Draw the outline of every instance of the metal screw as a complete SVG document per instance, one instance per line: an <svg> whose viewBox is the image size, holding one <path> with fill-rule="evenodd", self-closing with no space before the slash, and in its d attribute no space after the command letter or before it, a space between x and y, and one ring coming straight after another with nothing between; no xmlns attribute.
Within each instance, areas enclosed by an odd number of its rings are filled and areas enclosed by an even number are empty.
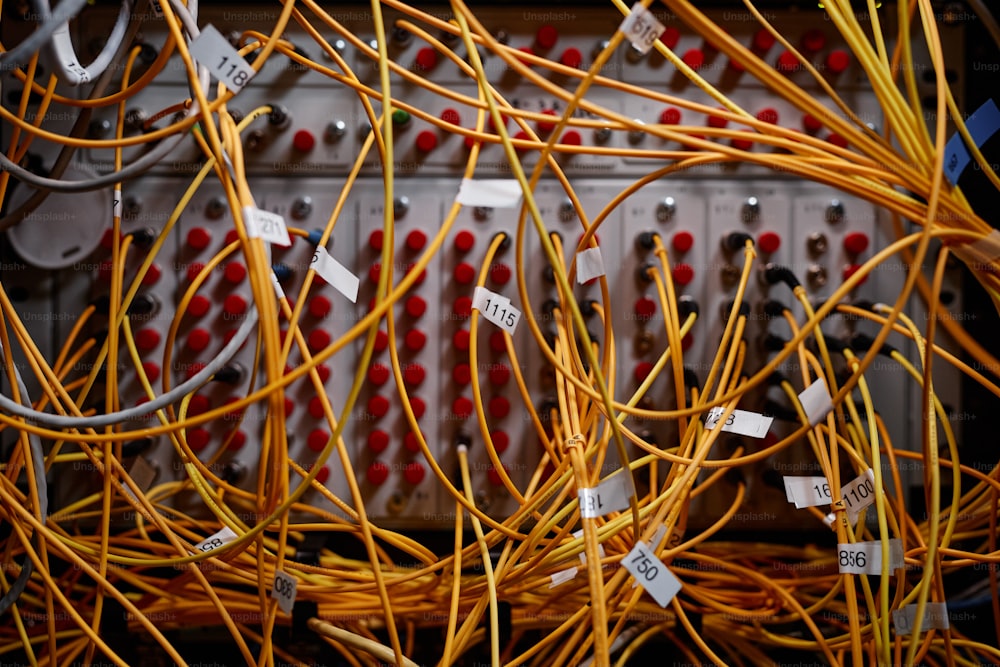
<svg viewBox="0 0 1000 667"><path fill-rule="evenodd" d="M221 197L216 196L211 198L206 204L205 211L205 215L207 218L215 220L221 218L226 212L228 207L226 201Z"/></svg>
<svg viewBox="0 0 1000 667"><path fill-rule="evenodd" d="M473 208L473 215L476 220L482 222L488 221L492 219L494 210L492 207L478 206Z"/></svg>
<svg viewBox="0 0 1000 667"><path fill-rule="evenodd" d="M134 196L126 196L123 201L123 216L126 218L136 218L142 210L142 200Z"/></svg>
<svg viewBox="0 0 1000 667"><path fill-rule="evenodd" d="M324 135L325 141L332 143L340 140L346 135L347 129L347 125L345 121L339 119L329 122L325 129Z"/></svg>
<svg viewBox="0 0 1000 667"><path fill-rule="evenodd" d="M567 199L560 204L558 211L558 217L563 222L569 222L575 219L577 214L576 210L572 202Z"/></svg>
<svg viewBox="0 0 1000 667"><path fill-rule="evenodd" d="M807 249L809 253L815 256L822 255L828 250L829 244L826 235L820 232L817 232L810 235L807 240Z"/></svg>
<svg viewBox="0 0 1000 667"><path fill-rule="evenodd" d="M297 220L302 220L306 218L312 213L313 207L313 200L308 195L304 195L296 198L292 203L290 211L292 217Z"/></svg>
<svg viewBox="0 0 1000 667"><path fill-rule="evenodd" d="M612 132L610 128L606 127L602 127L594 130L593 134L595 142L599 144L604 144L608 142L612 136Z"/></svg>
<svg viewBox="0 0 1000 667"><path fill-rule="evenodd" d="M656 221L663 223L668 222L673 219L676 212L676 203L673 197L668 196L661 200L657 205L655 212Z"/></svg>
<svg viewBox="0 0 1000 667"><path fill-rule="evenodd" d="M827 283L828 278L826 270L823 266L813 264L808 267L806 277L809 284L814 288L823 288Z"/></svg>
<svg viewBox="0 0 1000 667"><path fill-rule="evenodd" d="M394 218L401 218L405 216L408 211L410 206L410 202L409 198L403 195L401 195L394 198L393 205L393 212Z"/></svg>
<svg viewBox="0 0 1000 667"><path fill-rule="evenodd" d="M756 222L760 216L760 203L757 197L751 196L745 200L742 209L742 219L744 223L750 224Z"/></svg>
<svg viewBox="0 0 1000 667"><path fill-rule="evenodd" d="M826 209L825 214L825 219L828 224L838 224L844 221L845 214L845 208L843 204L840 200L834 199L830 203Z"/></svg>

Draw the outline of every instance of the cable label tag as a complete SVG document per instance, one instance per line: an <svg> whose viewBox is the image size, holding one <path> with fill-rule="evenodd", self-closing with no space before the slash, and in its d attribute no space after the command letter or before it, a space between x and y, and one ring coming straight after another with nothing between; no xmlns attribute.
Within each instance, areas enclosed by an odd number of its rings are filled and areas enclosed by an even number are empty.
<svg viewBox="0 0 1000 667"><path fill-rule="evenodd" d="M113 192L113 217L121 219L123 215L123 202L122 191L116 188Z"/></svg>
<svg viewBox="0 0 1000 667"><path fill-rule="evenodd" d="M833 408L832 401L825 381L821 378L817 378L814 382L801 392L798 397L803 409L809 420L811 426L815 426L820 423Z"/></svg>
<svg viewBox="0 0 1000 667"><path fill-rule="evenodd" d="M255 76L255 71L239 53L219 32L215 27L210 24L204 27L198 36L189 44L189 51L192 57L201 64L205 65L212 75L236 94Z"/></svg>
<svg viewBox="0 0 1000 667"><path fill-rule="evenodd" d="M577 280L578 284L583 284L606 274L600 247L592 247L577 253L576 257L577 261Z"/></svg>
<svg viewBox="0 0 1000 667"><path fill-rule="evenodd" d="M160 5L158 0L150 0L150 4L151 10L153 14L156 18L163 18L163 11Z"/></svg>
<svg viewBox="0 0 1000 667"><path fill-rule="evenodd" d="M864 473L841 488L841 496L847 505L849 518L853 522L862 510L875 502L874 471L869 467Z"/></svg>
<svg viewBox="0 0 1000 667"><path fill-rule="evenodd" d="M666 532L666 524L661 524L654 533L650 539L648 543L651 550L656 550L659 544Z"/></svg>
<svg viewBox="0 0 1000 667"><path fill-rule="evenodd" d="M512 179L462 179L456 201L460 205L493 208L513 208L518 206L522 197L522 191L519 181Z"/></svg>
<svg viewBox="0 0 1000 667"><path fill-rule="evenodd" d="M823 505L831 503L831 492L826 478L821 476L785 476L783 480L788 502L794 503L797 509Z"/></svg>
<svg viewBox="0 0 1000 667"><path fill-rule="evenodd" d="M360 282L359 278L353 274L344 266L331 256L323 246L317 246L311 260L311 266L321 278L349 299L352 303L356 303Z"/></svg>
<svg viewBox="0 0 1000 667"><path fill-rule="evenodd" d="M228 526L224 526L221 530L195 545L195 550L202 553L214 550L236 539L237 535Z"/></svg>
<svg viewBox="0 0 1000 667"><path fill-rule="evenodd" d="M248 236L252 238L260 238L266 242L284 247L290 246L291 242L285 221L281 215L246 205L242 210L244 222Z"/></svg>
<svg viewBox="0 0 1000 667"><path fill-rule="evenodd" d="M720 430L759 439L766 437L774 418L754 412L739 410L733 410ZM724 408L717 406L709 411L705 423L705 428L711 430L718 424L724 412Z"/></svg>
<svg viewBox="0 0 1000 667"><path fill-rule="evenodd" d="M292 609L295 601L297 590L297 579L280 570L275 572L275 576L271 592L271 597L277 599L279 608L287 614L291 614Z"/></svg>
<svg viewBox="0 0 1000 667"><path fill-rule="evenodd" d="M477 286L474 291L472 307L480 312L484 318L513 335L522 314L516 307L512 306L510 300L485 288Z"/></svg>
<svg viewBox="0 0 1000 667"><path fill-rule="evenodd" d="M279 280L274 271L271 271L270 274L271 281L277 297L279 300L286 298Z"/></svg>
<svg viewBox="0 0 1000 667"><path fill-rule="evenodd" d="M602 544L598 543L598 554L601 559L605 558L606 554ZM579 529L571 534L576 538L583 539L583 529ZM586 553L582 551L579 555L581 562L586 566Z"/></svg>
<svg viewBox="0 0 1000 667"><path fill-rule="evenodd" d="M629 13L622 22L619 29L629 40L635 49L644 54L649 52L655 42L664 32L667 28L649 11L638 2L632 6Z"/></svg>
<svg viewBox="0 0 1000 667"><path fill-rule="evenodd" d="M578 495L582 518L596 518L615 511L621 511L629 507L632 494L631 477L623 471L613 474L595 487L578 489Z"/></svg>
<svg viewBox="0 0 1000 667"><path fill-rule="evenodd" d="M881 574L883 557L881 541L869 541L850 544L838 544L839 573L878 575ZM894 538L889 540L889 565L888 569L890 573L905 566L901 539Z"/></svg>
<svg viewBox="0 0 1000 667"><path fill-rule="evenodd" d="M683 585L662 562L653 553L646 544L639 541L621 562L626 569L654 599L660 606L665 608L680 590Z"/></svg>
<svg viewBox="0 0 1000 667"><path fill-rule="evenodd" d="M143 493L149 489L153 482L156 476L156 469L144 458L140 456L136 458L128 472L129 475L139 489ZM138 499L128 486L123 486L125 493L138 503Z"/></svg>
<svg viewBox="0 0 1000 667"><path fill-rule="evenodd" d="M572 580L577 576L578 568L574 566L574 567L559 571L551 575L551 582L549 586L550 589Z"/></svg>
<svg viewBox="0 0 1000 667"><path fill-rule="evenodd" d="M975 111L965 122L969 135L978 147L982 147L1000 128L1000 112L994 100L990 99ZM972 158L961 134L956 132L949 140L945 147L944 164L944 173L953 186L957 185L959 179Z"/></svg>
<svg viewBox="0 0 1000 667"><path fill-rule="evenodd" d="M921 630L925 631L929 629L946 630L950 628L950 624L946 602L926 602L925 610L921 624ZM911 604L897 610L893 610L892 614L895 630L898 635L912 635L916 620L917 604Z"/></svg>

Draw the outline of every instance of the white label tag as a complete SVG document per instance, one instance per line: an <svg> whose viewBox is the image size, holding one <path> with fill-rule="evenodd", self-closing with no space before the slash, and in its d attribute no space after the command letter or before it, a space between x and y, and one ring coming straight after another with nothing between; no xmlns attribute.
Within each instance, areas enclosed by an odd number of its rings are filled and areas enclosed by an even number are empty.
<svg viewBox="0 0 1000 667"><path fill-rule="evenodd" d="M140 491L144 492L149 489L156 476L156 470L144 457L137 457L128 472L128 473ZM128 486L124 486L124 491L134 500L139 501Z"/></svg>
<svg viewBox="0 0 1000 667"><path fill-rule="evenodd" d="M810 425L815 426L826 417L827 414L833 410L833 405L825 382L822 378L818 378L797 396L810 422Z"/></svg>
<svg viewBox="0 0 1000 667"><path fill-rule="evenodd" d="M881 541L869 541L850 544L838 544L838 554L839 573L880 575L882 570L882 550ZM889 540L889 573L905 566L901 539L895 538Z"/></svg>
<svg viewBox="0 0 1000 667"><path fill-rule="evenodd" d="M236 539L237 535L227 525L211 536L200 542L195 545L195 550L199 552L207 552L218 548Z"/></svg>
<svg viewBox="0 0 1000 667"><path fill-rule="evenodd" d="M925 606L925 610L921 624L921 632L930 629L946 630L950 628L950 623L946 603L941 602L937 603L929 602ZM917 605L911 604L892 612L893 620L896 633L900 635L911 635L915 626Z"/></svg>
<svg viewBox="0 0 1000 667"><path fill-rule="evenodd" d="M251 80L255 73L252 67L224 37L211 25L206 25L195 40L189 45L190 55L201 64L205 65L212 74L234 92L238 92Z"/></svg>
<svg viewBox="0 0 1000 667"><path fill-rule="evenodd" d="M651 550L655 551L666 532L666 524L661 524L654 533L650 539L648 544Z"/></svg>
<svg viewBox="0 0 1000 667"><path fill-rule="evenodd" d="M599 558L603 559L606 555L603 545L599 543L598 546L598 552ZM583 529L579 529L573 533L573 537L582 539L583 535ZM586 553L582 551L579 555L580 561L586 565Z"/></svg>
<svg viewBox="0 0 1000 667"><path fill-rule="evenodd" d="M615 511L621 511L630 507L630 498L632 494L631 477L624 472L617 472L594 487L577 489L582 518L596 518Z"/></svg>
<svg viewBox="0 0 1000 667"><path fill-rule="evenodd" d="M577 264L577 282L581 284L585 283L595 278L606 275L606 272L600 248L594 247L582 251L576 254Z"/></svg>
<svg viewBox="0 0 1000 667"><path fill-rule="evenodd" d="M821 476L801 476L789 477L783 477L787 500L795 504L796 508L801 509L807 507L818 506L831 503L831 492L826 478Z"/></svg>
<svg viewBox="0 0 1000 667"><path fill-rule="evenodd" d="M644 543L638 542L622 561L622 565L645 589L661 607L666 607L681 588L681 583Z"/></svg>
<svg viewBox="0 0 1000 667"><path fill-rule="evenodd" d="M576 566L557 572L551 575L551 583L549 584L549 588L553 588L563 583L570 581L576 577L578 570Z"/></svg>
<svg viewBox="0 0 1000 667"><path fill-rule="evenodd" d="M271 271L270 274L272 285L275 291L276 295L279 300L285 298L285 294L281 285L274 271Z"/></svg>
<svg viewBox="0 0 1000 667"><path fill-rule="evenodd" d="M291 246L291 241L283 217L275 213L249 206L242 208L244 222L249 238L260 238L269 243L285 247Z"/></svg>
<svg viewBox="0 0 1000 667"><path fill-rule="evenodd" d="M460 205L493 208L512 208L519 205L522 195L521 185L517 180L507 179L483 179L479 180L463 179L456 200Z"/></svg>
<svg viewBox="0 0 1000 667"><path fill-rule="evenodd" d="M619 29L636 49L642 53L646 53L650 50L657 39L662 35L666 28L641 3L637 2L632 7L630 12L623 21Z"/></svg>
<svg viewBox="0 0 1000 667"><path fill-rule="evenodd" d="M123 214L123 200L122 191L116 188L113 192L113 217L121 219Z"/></svg>
<svg viewBox="0 0 1000 667"><path fill-rule="evenodd" d="M324 246L317 246L311 261L311 267L328 283L348 298L352 303L356 303L360 282L359 278L352 273L329 254Z"/></svg>
<svg viewBox="0 0 1000 667"><path fill-rule="evenodd" d="M757 413L740 410L733 410L720 430L756 438L763 438L767 435L774 418ZM721 406L717 406L709 411L705 423L705 428L711 430L717 425L725 410Z"/></svg>
<svg viewBox="0 0 1000 667"><path fill-rule="evenodd" d="M282 571L276 571L271 593L271 597L277 599L279 608L287 614L291 614L292 609L295 601L297 590L297 580L291 576Z"/></svg>
<svg viewBox="0 0 1000 667"><path fill-rule="evenodd" d="M864 473L841 488L841 495L847 507L849 518L853 523L860 511L874 503L875 499L874 472L869 468Z"/></svg>
<svg viewBox="0 0 1000 667"><path fill-rule="evenodd" d="M475 287L472 307L480 312L484 318L513 335L521 317L521 312L515 307L511 305L510 300L483 287Z"/></svg>

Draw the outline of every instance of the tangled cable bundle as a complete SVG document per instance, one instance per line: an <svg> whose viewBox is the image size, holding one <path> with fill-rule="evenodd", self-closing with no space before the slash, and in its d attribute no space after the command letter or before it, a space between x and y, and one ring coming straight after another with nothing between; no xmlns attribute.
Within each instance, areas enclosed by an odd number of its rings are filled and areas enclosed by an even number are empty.
<svg viewBox="0 0 1000 667"><path fill-rule="evenodd" d="M33 340L7 285L0 284L5 376L0 423L12 442L0 479L0 515L5 533L0 661L37 665L126 664L115 629L140 637L162 664L196 664L178 640L184 630L210 627L231 646L231 664L414 664L430 655L441 665L468 664L474 657L509 665L625 665L650 644L666 645L690 664L777 664L776 655L827 664L979 665L998 661L1000 651L949 626L947 613L987 594L1000 632L997 469L964 466L946 411L934 390L935 369L946 363L1000 398L1000 362L968 334L940 298L947 261L961 260L1000 309L1000 236L946 177L946 141L956 132L994 188L1000 182L979 149L949 88L933 6L926 0L881 9L871 0L864 24L848 0L824 0L823 11L862 69L883 112L882 130L872 129L751 1L744 3L763 31L786 48L833 103L826 106L685 0L664 0L673 18L841 142L782 127L740 107L659 39L648 0L632 8L613 0L624 29L610 32L588 68L517 49L486 29L471 8L454 0L448 18L391 0L364 8L376 39L368 42L313 0L281 3L269 31L244 30L235 45L244 60L225 77L195 46L208 32L194 2L124 4L104 49L88 68L76 63L65 22L84 3L43 4L36 33L3 53L2 66L24 85L14 111L0 108L10 132L0 179L9 228L49 194L113 188L116 203L183 142L199 147L198 171L150 239L126 229L119 205L112 212L106 299L83 308L53 359ZM880 208L895 233L820 303L811 298L791 269L766 264L749 234L727 236L736 285L705 373L691 380L683 341L706 313L686 306L675 283L677 253L658 232L647 234L641 279L654 289L666 342L639 383L625 386L615 344L616 295L606 275L591 275L594 299L577 299L576 280L628 197L652 182L667 183L701 167L747 164L831 187ZM394 217L397 110L462 138L468 148L463 180L475 181L482 151L502 150L519 198L517 225L492 237L470 289L468 384L472 392L472 430L441 461L422 434L398 340L398 306L445 252L465 205L456 201L403 272ZM265 64L279 59L319 75L364 107L369 129L319 232L261 217L244 153L247 135L281 110L272 104L233 114L233 104ZM233 225L224 250L191 273L170 314L160 367L170 369L200 286L233 257L245 264L253 298L237 328L212 360L180 379L151 376L133 326L136 298L157 259L167 256L191 199L211 186L223 192ZM393 399L454 516L445 554L372 513L352 453L353 423L377 350L387 353ZM324 249L330 244L365 164L382 166L381 268L369 307L338 336L318 348L302 328L325 253L317 250L310 270L280 284L272 271L274 234ZM706 525L689 520L693 501L719 489L728 474L797 447L824 479L807 478L822 502L801 502L802 525L831 537L824 545L729 541L726 531L750 492L739 476L721 514ZM521 476L510 474L491 429L481 370L480 330L495 323L539 455ZM921 441L897 448L868 381L879 354L898 364L922 396ZM596 213L586 210L563 166L571 154L627 157L654 165ZM713 106L608 77L603 66L629 41L660 56L714 101ZM236 431L206 450L192 440L196 429L257 410L258 469L247 485L234 482L220 467ZM748 290L758 275L792 296L794 307L772 307L770 315L791 333L760 366L748 364ZM770 388L783 396L785 430L758 447L719 447L723 431L751 413L737 409ZM286 403L294 387L309 390L327 435L310 466L291 457ZM388 35L401 29L463 74L464 86L444 87L392 57ZM142 132L127 133L129 103L180 59L186 78L182 96L140 121ZM246 391L223 407L196 406L196 392L221 374L244 345L254 350ZM887 262L919 267L927 261L931 271L908 271L893 304L853 301L853 290ZM565 191L580 224L577 244L556 231L535 198L543 178ZM130 444L153 437L171 443L178 477L152 483ZM513 104L487 72L487 62L560 102L553 112ZM517 503L510 513L483 507L472 477L471 451L483 452L500 489ZM682 109L687 123L642 123L600 103L619 96ZM925 120L913 67L914 34L927 44L937 92L933 125ZM501 313L485 288L496 257L513 252L516 287ZM654 137L662 148L579 145L565 136L596 129ZM78 151L113 151L114 169L89 181L62 178ZM557 298L544 305L533 300L527 245L544 255ZM518 362L524 339L548 370L554 400L539 403L529 391L537 370ZM473 128L419 106L405 87L475 111ZM322 364L345 357L353 374L336 400L326 392ZM71 468L91 476L82 495L50 508L50 486L72 480ZM924 471L926 507L913 508L899 469L919 463ZM832 316L867 323L869 334L845 342L820 328ZM45 143L63 152L46 176L25 167L30 148ZM169 35L150 61L132 39L152 22ZM988 574L973 592L948 598L950 576L980 569ZM113 138L86 135L92 113L116 109ZM119 393L126 367L136 371L144 397L134 405ZM57 109L79 114L67 135L41 128ZM640 426L648 421L671 423L672 441L654 440ZM669 388L669 409L645 401L658 378ZM344 49L354 50L378 77L359 75ZM323 483L324 469L344 477L344 495ZM39 63L53 53L65 64L51 72ZM919 300L928 316L921 323L907 305ZM15 182L32 190L30 197L11 198ZM312 42L287 40L290 25ZM326 652L302 649L306 635Z"/></svg>

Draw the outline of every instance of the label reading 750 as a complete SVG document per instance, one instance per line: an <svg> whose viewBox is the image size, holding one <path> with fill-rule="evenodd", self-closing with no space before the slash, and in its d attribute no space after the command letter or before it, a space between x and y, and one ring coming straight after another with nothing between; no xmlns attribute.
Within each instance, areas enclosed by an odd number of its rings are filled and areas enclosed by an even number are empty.
<svg viewBox="0 0 1000 667"><path fill-rule="evenodd" d="M681 588L681 583L655 555L646 544L639 542L621 561L622 565L650 594L661 607L666 607Z"/></svg>

